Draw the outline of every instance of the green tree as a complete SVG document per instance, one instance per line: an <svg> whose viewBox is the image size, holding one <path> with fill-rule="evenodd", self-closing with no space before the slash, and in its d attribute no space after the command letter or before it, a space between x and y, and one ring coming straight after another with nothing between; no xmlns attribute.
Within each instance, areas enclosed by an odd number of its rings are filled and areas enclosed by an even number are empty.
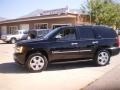
<svg viewBox="0 0 120 90"><path fill-rule="evenodd" d="M120 3L117 3L112 0L89 0L88 3L88 9L89 9L92 22L97 23L95 24L100 24L112 26L120 27Z"/></svg>

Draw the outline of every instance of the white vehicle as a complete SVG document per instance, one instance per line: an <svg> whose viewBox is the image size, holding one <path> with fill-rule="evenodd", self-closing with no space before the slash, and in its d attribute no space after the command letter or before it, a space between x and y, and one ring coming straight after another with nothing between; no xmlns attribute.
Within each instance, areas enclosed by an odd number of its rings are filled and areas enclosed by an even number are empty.
<svg viewBox="0 0 120 90"><path fill-rule="evenodd" d="M15 42L19 40L23 40L27 39L28 34L28 30L17 30L14 34L10 34L4 35L1 36L1 40L5 41L3 42L12 43L17 43Z"/></svg>

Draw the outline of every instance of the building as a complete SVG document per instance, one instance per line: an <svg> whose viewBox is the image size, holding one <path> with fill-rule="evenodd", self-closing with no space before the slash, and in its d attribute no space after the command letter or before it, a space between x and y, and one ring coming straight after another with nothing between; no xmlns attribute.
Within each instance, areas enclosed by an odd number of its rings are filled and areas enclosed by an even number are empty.
<svg viewBox="0 0 120 90"><path fill-rule="evenodd" d="M14 32L15 32L15 30L27 29L31 30L29 29L52 29L60 26L71 25L86 24L90 23L89 22L89 15L87 13L83 12L82 12L79 10L71 10L67 7L64 8L63 8L52 10L38 10L33 13L30 14L19 18L15 19L0 21L0 29L1 35L4 34L10 34Z"/></svg>

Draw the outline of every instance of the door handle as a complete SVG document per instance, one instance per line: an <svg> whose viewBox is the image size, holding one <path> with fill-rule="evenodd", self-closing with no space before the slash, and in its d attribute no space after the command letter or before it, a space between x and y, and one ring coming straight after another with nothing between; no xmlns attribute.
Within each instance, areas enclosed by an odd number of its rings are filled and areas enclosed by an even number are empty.
<svg viewBox="0 0 120 90"><path fill-rule="evenodd" d="M92 44L98 44L98 41L93 41Z"/></svg>
<svg viewBox="0 0 120 90"><path fill-rule="evenodd" d="M72 46L77 45L79 44L77 43L71 43Z"/></svg>

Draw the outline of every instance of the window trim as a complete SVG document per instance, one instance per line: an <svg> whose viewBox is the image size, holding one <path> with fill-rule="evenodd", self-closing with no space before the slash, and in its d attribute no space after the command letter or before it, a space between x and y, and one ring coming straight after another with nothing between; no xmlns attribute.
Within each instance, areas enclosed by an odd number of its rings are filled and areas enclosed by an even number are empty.
<svg viewBox="0 0 120 90"><path fill-rule="evenodd" d="M7 34L13 34L14 31L18 30L18 26L16 25L12 26L8 26ZM17 29L14 30L10 28L12 28L15 27Z"/></svg>
<svg viewBox="0 0 120 90"><path fill-rule="evenodd" d="M39 24L43 25L41 24L46 24L47 26L46 30L47 28L48 30L48 23L34 23L34 29L36 29L35 25Z"/></svg>

